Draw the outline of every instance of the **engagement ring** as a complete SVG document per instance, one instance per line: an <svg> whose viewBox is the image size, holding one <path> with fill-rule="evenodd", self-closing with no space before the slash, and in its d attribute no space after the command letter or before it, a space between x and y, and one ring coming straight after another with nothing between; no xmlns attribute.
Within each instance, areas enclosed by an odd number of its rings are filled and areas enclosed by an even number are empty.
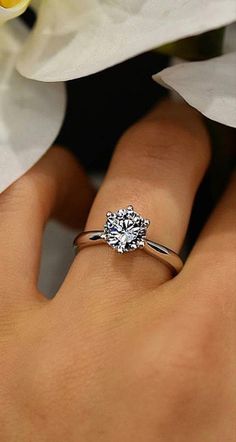
<svg viewBox="0 0 236 442"><path fill-rule="evenodd" d="M121 254L130 252L141 249L158 259L171 268L176 274L183 268L183 263L180 257L175 252L168 248L147 238L147 231L150 224L150 220L143 218L141 215L134 211L133 206L129 205L127 208L119 210L115 212L108 212L106 216L106 221L104 226L104 230L90 231L86 231L79 234L73 243L78 251L87 246L103 244L107 244L119 253Z"/></svg>

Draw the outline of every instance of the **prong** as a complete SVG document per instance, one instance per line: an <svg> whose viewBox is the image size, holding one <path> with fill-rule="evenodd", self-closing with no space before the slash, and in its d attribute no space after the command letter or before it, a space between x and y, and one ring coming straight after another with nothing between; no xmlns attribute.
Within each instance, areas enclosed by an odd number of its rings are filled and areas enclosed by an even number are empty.
<svg viewBox="0 0 236 442"><path fill-rule="evenodd" d="M145 219L144 223L147 228L150 224L150 220L149 219Z"/></svg>
<svg viewBox="0 0 236 442"><path fill-rule="evenodd" d="M134 210L132 205L129 205L127 208L127 210L129 210L133 211Z"/></svg>
<svg viewBox="0 0 236 442"><path fill-rule="evenodd" d="M111 215L112 217L112 212L108 211L106 214L106 215L108 219Z"/></svg>

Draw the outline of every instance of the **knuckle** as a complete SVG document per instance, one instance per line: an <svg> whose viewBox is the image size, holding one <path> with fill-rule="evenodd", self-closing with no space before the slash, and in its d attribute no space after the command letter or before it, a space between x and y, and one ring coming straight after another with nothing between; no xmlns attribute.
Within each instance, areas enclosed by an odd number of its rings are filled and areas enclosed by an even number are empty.
<svg viewBox="0 0 236 442"><path fill-rule="evenodd" d="M208 137L204 131L204 136L199 136L187 127L170 120L162 118L158 119L149 117L136 124L129 129L120 140L119 149L123 152L124 149L129 152L130 156L137 158L140 161L141 156L142 162L159 164L162 166L171 166L176 168L205 169L210 161L210 146Z"/></svg>
<svg viewBox="0 0 236 442"><path fill-rule="evenodd" d="M210 318L208 314L205 316L199 312L199 314L189 318L181 317L176 322L174 318L171 318L171 323L167 326L166 333L162 334L161 341L156 335L146 339L146 344L136 359L132 358L134 361L135 372L138 376L137 382L141 384L149 382L159 395L169 396L177 402L188 398L198 391L200 384L205 384L212 379L212 373L217 377L217 373L221 373L224 368L224 355L225 355L222 330L219 326L220 316ZM163 349L163 342L166 344Z"/></svg>

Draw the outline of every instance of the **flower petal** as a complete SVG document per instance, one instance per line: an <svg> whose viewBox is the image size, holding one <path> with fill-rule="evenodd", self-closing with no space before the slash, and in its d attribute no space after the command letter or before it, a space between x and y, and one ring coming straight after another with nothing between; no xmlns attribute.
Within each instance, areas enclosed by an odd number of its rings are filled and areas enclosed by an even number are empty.
<svg viewBox="0 0 236 442"><path fill-rule="evenodd" d="M24 13L30 2L30 0L20 0L15 6L8 8L6 8L2 6L0 6L0 25L1 25L5 22L18 16Z"/></svg>
<svg viewBox="0 0 236 442"><path fill-rule="evenodd" d="M60 128L64 116L65 108L65 92L64 85L60 83L50 84L33 81L22 77L15 69L15 60L26 32L17 19L0 29L0 193L19 177L23 174L42 156L55 139Z"/></svg>
<svg viewBox="0 0 236 442"><path fill-rule="evenodd" d="M219 27L232 22L236 19L236 5L235 0L140 0L72 0L63 1L59 0L43 0L39 12L39 16L34 31L32 32L18 63L18 70L27 77L44 81L54 81L67 80L91 74L123 61L138 54L175 40Z"/></svg>
<svg viewBox="0 0 236 442"><path fill-rule="evenodd" d="M223 53L227 53L234 52L236 51L236 22L226 27L224 38L223 51Z"/></svg>
<svg viewBox="0 0 236 442"><path fill-rule="evenodd" d="M157 74L153 77L156 81L166 87L174 90L184 98L189 104L197 109L206 116L211 119L229 126L236 127L236 52L217 57L206 61L179 64L175 66L165 69Z"/></svg>

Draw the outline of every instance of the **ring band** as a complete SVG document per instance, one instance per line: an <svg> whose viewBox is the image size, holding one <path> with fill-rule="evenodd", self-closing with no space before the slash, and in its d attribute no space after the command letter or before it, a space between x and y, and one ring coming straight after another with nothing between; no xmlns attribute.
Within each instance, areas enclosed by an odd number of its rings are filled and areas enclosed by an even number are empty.
<svg viewBox="0 0 236 442"><path fill-rule="evenodd" d="M118 252L123 253L133 251L137 249L142 249L168 266L175 274L180 272L183 266L183 263L179 255L167 247L153 241L146 237L147 230L150 224L150 221L141 217L138 213L134 211L133 206L129 206L125 209L120 209L116 212L108 212L106 222L104 226L104 230L84 231L77 236L74 241L74 245L78 251L85 247L102 244L107 244Z"/></svg>

